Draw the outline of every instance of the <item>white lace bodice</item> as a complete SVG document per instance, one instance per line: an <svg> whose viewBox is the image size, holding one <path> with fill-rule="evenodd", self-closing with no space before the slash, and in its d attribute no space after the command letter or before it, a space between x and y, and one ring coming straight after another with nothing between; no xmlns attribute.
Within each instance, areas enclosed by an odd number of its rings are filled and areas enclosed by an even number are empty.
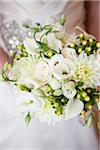
<svg viewBox="0 0 100 150"><path fill-rule="evenodd" d="M0 45L1 45L6 49L10 50L11 49L16 49L15 47L22 41L25 36L25 31L22 30L22 25L21 27L22 22L32 22L33 24L37 22L42 23L47 23L48 20L54 20L58 21L61 15L63 14L66 16L66 20L65 27L68 33L69 32L73 32L75 28L75 26L79 26L83 28L84 28L84 16L85 12L84 7L84 1L79 1L75 0L71 1L67 0L31 0L27 1L23 0L8 0L10 1L5 0L4 1L0 1L0 30L1 36ZM28 35L31 36L31 34L29 31ZM12 20L15 20L13 23Z"/></svg>

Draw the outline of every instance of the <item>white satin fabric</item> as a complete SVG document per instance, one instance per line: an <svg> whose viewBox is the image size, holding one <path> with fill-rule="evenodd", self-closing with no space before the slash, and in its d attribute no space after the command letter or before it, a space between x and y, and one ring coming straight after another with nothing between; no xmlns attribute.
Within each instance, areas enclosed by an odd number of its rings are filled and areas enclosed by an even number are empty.
<svg viewBox="0 0 100 150"><path fill-rule="evenodd" d="M79 123L79 121L77 117L73 119L63 123L63 124L52 127L42 123L38 120L34 118L29 126L30 127L26 127L24 120L21 116L17 114L15 107L15 100L17 101L18 96L9 85L5 85L5 83L0 84L0 149L3 150L98 150L98 142L96 138L95 131L93 126L89 129ZM82 27L83 26L84 14L83 2L73 2L65 0L44 0L22 1L17 1L11 0L11 2L6 1L0 1L0 18L1 22L5 21L5 22L11 19L15 19L19 21L20 22L24 21L24 19L30 19L34 21L35 22L39 21L37 22L45 23L49 17L53 17L58 20L61 14L65 13L67 19L66 24L66 30L70 32L72 32L73 31L75 26L78 25ZM3 41L1 44L4 45Z"/></svg>

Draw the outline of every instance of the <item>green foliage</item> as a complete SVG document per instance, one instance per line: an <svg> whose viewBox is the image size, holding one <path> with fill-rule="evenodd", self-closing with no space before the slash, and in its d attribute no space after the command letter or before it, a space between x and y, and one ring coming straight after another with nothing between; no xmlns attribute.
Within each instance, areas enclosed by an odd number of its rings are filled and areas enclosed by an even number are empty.
<svg viewBox="0 0 100 150"><path fill-rule="evenodd" d="M30 92L31 92L31 88L30 90L26 85L22 84L17 84L15 85L23 91Z"/></svg>
<svg viewBox="0 0 100 150"><path fill-rule="evenodd" d="M27 125L28 126L32 118L30 114L30 112L28 112L25 118L25 121Z"/></svg>
<svg viewBox="0 0 100 150"><path fill-rule="evenodd" d="M7 63L5 63L2 68L2 77L4 81L16 82L16 80L9 79L9 78L6 73L7 73L9 66L9 64Z"/></svg>

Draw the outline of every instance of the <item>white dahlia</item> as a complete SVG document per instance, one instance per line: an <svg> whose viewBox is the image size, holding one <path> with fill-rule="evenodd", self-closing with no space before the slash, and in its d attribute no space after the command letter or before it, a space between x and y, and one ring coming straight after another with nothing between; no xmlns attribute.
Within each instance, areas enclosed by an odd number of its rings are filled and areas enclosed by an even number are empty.
<svg viewBox="0 0 100 150"><path fill-rule="evenodd" d="M75 81L79 82L79 81L83 82L87 84L91 84L96 86L99 85L100 85L100 63L99 58L98 60L96 56L92 54L93 55L88 56L84 53L83 52L77 57L79 58L74 59L73 63L75 64L75 78L74 76Z"/></svg>

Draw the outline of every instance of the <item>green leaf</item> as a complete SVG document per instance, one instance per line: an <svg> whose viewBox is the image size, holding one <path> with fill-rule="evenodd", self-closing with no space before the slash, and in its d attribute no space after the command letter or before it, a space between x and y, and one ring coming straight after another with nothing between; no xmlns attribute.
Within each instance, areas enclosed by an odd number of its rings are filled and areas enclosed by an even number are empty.
<svg viewBox="0 0 100 150"><path fill-rule="evenodd" d="M28 114L26 116L25 121L27 125L28 126L32 118L30 114L30 112L28 112Z"/></svg>
<svg viewBox="0 0 100 150"><path fill-rule="evenodd" d="M46 98L46 96L44 92L40 89L39 88L35 90L34 89L35 94L42 98Z"/></svg>
<svg viewBox="0 0 100 150"><path fill-rule="evenodd" d="M89 128L91 125L93 121L93 114L91 113L88 118L86 122L86 126Z"/></svg>
<svg viewBox="0 0 100 150"><path fill-rule="evenodd" d="M62 90L60 89L58 89L53 92L54 96L58 96L62 95Z"/></svg>
<svg viewBox="0 0 100 150"><path fill-rule="evenodd" d="M45 52L49 50L50 49L47 44L44 43L39 41L36 41L37 43L40 47L41 51L44 51Z"/></svg>
<svg viewBox="0 0 100 150"><path fill-rule="evenodd" d="M53 25L47 24L49 25L45 25L43 29L48 30L52 30L53 29Z"/></svg>
<svg viewBox="0 0 100 150"><path fill-rule="evenodd" d="M16 82L16 80L9 79L7 75L6 74L7 70L8 72L9 64L7 62L3 65L2 70L2 77L4 81Z"/></svg>
<svg viewBox="0 0 100 150"><path fill-rule="evenodd" d="M17 84L17 87L21 89L23 91L31 92L31 88L30 90L26 85L22 84Z"/></svg>

